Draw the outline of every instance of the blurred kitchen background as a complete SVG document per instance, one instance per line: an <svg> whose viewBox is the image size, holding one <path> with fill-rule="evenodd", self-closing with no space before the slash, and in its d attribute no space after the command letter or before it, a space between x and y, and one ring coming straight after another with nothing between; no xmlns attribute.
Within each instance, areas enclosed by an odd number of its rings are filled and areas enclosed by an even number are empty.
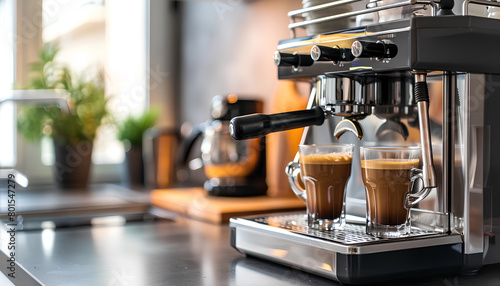
<svg viewBox="0 0 500 286"><path fill-rule="evenodd" d="M0 99L12 96L11 89L27 87L30 80L30 65L38 60L38 56L45 43L52 43L60 48L55 60L78 73L104 68L105 90L111 115L118 123L130 115L137 116L153 106L161 111L155 126L161 129L189 132L189 128L210 119L211 100L215 95L235 93L264 102L265 111L270 112L276 103L273 97L280 89L272 56L278 41L289 37L287 12L302 7L301 0L275 0L259 1L241 0L219 1L107 0L0 0ZM51 165L54 161L53 146L49 137L39 142L27 142L16 130L16 106L9 101L0 106L0 168L16 168L29 178L30 187L54 185ZM125 147L116 137L116 127L112 124L104 124L98 131L92 154L91 183L121 183ZM278 104L287 105L286 100Z"/></svg>

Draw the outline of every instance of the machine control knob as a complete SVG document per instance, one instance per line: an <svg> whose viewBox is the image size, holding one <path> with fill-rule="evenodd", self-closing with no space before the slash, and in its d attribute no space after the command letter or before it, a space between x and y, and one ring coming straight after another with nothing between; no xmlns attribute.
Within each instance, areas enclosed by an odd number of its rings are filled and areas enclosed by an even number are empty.
<svg viewBox="0 0 500 286"><path fill-rule="evenodd" d="M273 58L276 66L292 66L296 67L303 66L311 66L314 62L309 55L301 55L296 53L292 54L288 53L282 53L278 51L277 50L274 54Z"/></svg>
<svg viewBox="0 0 500 286"><path fill-rule="evenodd" d="M354 57L359 58L369 58L374 57L378 59L390 58L394 58L397 54L398 50L395 44L386 43L382 41L372 42L358 41L354 41L351 47L351 50Z"/></svg>
<svg viewBox="0 0 500 286"><path fill-rule="evenodd" d="M354 58L352 54L350 49L341 48L337 47L330 47L314 45L311 49L311 58L315 61L332 61L336 62L341 61L352 61Z"/></svg>

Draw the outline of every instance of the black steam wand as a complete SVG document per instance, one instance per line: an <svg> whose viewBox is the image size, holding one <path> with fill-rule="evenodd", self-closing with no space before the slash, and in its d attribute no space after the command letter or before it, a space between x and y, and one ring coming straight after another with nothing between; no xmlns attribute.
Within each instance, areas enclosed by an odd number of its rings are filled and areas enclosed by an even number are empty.
<svg viewBox="0 0 500 286"><path fill-rule="evenodd" d="M409 208L415 205L425 198L433 188L437 187L436 176L434 168L430 130L429 117L429 101L428 88L426 80L426 71L414 71L413 73L415 77L415 85L414 89L415 93L415 100L417 104L418 112L420 134L422 161L422 170L412 169L412 180L418 177L422 180L423 187L419 192L412 194L408 194L406 200L406 207Z"/></svg>

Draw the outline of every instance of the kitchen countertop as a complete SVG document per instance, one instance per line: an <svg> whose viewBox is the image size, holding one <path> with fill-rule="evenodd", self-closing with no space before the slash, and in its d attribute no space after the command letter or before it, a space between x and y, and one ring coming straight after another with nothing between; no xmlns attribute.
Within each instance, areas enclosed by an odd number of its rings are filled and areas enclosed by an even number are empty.
<svg viewBox="0 0 500 286"><path fill-rule="evenodd" d="M17 248L16 259L28 272L45 285L274 285L339 285L333 281L297 270L243 255L229 245L229 225L217 225L176 216L174 220L161 220L154 222L135 222L112 226L84 226L41 230L19 231L16 237ZM455 276L411 279L382 285L500 285L500 264L486 266L475 276ZM2 248L5 252L5 240L2 238Z"/></svg>

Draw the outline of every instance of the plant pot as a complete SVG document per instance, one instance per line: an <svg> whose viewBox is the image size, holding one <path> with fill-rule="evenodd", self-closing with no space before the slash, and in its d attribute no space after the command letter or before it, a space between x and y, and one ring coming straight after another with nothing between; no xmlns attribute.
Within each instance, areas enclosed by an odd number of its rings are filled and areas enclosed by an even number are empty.
<svg viewBox="0 0 500 286"><path fill-rule="evenodd" d="M138 146L132 146L129 151L125 151L124 171L122 177L123 182L130 187L135 187L144 188L144 167L143 160L142 147Z"/></svg>
<svg viewBox="0 0 500 286"><path fill-rule="evenodd" d="M54 146L55 160L53 169L54 171L54 178L57 186L62 189L85 189L88 185L91 162L92 148L93 146L91 142L87 141L82 141L77 144L62 144L54 140Z"/></svg>

